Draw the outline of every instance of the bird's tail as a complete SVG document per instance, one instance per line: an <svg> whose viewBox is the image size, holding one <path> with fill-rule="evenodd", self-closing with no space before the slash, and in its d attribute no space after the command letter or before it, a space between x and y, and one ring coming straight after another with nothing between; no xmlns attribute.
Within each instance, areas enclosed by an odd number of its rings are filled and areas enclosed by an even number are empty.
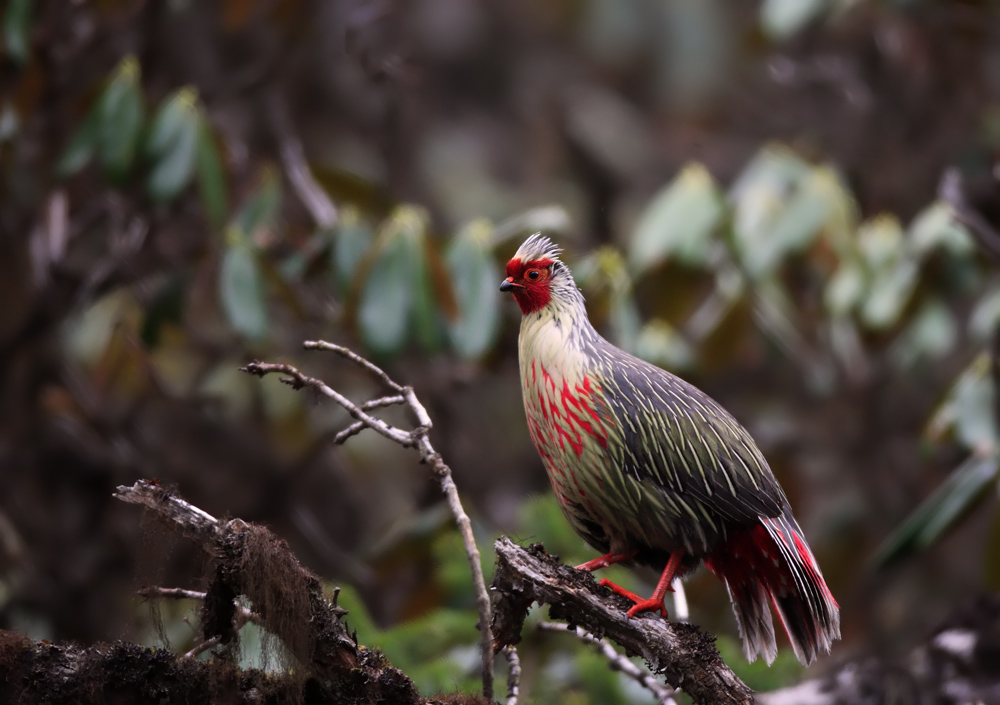
<svg viewBox="0 0 1000 705"><path fill-rule="evenodd" d="M833 641L840 636L839 607L826 584L815 559L795 519L786 511L783 515L771 518L761 517L761 523L750 530L732 535L725 545L706 560L706 565L726 583L737 620L747 659L752 662L760 654L769 664L774 660L777 648L768 601L773 605L781 620L798 660L807 666L821 653L829 652Z"/></svg>

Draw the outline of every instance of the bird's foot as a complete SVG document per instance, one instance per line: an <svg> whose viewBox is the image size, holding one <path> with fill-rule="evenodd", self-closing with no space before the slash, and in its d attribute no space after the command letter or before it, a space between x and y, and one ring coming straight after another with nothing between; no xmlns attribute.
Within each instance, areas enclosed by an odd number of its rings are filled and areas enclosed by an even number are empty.
<svg viewBox="0 0 1000 705"><path fill-rule="evenodd" d="M648 599L643 598L636 594L623 588L607 579L603 579L599 581L599 586L608 587L614 592L630 600L635 603L627 612L627 617L632 618L637 614L644 611L654 611L658 610L664 618L668 618L668 613L664 602L663 595L657 597L654 592L654 596Z"/></svg>
<svg viewBox="0 0 1000 705"><path fill-rule="evenodd" d="M617 553L611 552L576 566L577 570L593 571L611 566L617 563L628 560L635 556L637 551L633 550L622 553Z"/></svg>

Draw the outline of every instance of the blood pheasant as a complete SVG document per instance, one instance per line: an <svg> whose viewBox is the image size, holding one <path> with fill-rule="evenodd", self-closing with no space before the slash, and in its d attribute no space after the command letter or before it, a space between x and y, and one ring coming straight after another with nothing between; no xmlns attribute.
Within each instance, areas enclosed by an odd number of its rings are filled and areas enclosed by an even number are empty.
<svg viewBox="0 0 1000 705"><path fill-rule="evenodd" d="M799 661L808 665L839 636L839 608L769 466L747 431L720 405L689 383L617 348L599 335L588 320L582 296L553 242L537 234L525 241L508 264L500 290L511 292L523 312L519 338L519 356L523 398L530 433L567 520L589 545L605 554L578 567L591 571L624 561L664 569L651 598L645 600L604 579L600 582L636 602L627 614L656 609L666 616L664 598L674 579L703 563L727 585L748 660L761 656L770 664L777 652L769 602L775 606Z"/></svg>

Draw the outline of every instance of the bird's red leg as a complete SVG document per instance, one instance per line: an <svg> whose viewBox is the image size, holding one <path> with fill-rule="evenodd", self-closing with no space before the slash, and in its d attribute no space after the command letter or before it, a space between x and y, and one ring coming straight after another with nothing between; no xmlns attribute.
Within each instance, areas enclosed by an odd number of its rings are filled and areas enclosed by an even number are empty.
<svg viewBox="0 0 1000 705"><path fill-rule="evenodd" d="M602 579L599 583L600 586L609 587L612 591L629 599L635 603L627 613L629 618L633 617L639 612L651 610L659 610L663 617L667 619L668 615L664 602L666 592L672 591L671 584L680 566L684 551L678 551L671 554L670 558L660 577L652 595L649 599L645 599L617 585L606 579Z"/></svg>
<svg viewBox="0 0 1000 705"><path fill-rule="evenodd" d="M609 553L576 566L576 570L583 570L592 571L608 567L612 565L633 558L638 551L633 550L622 553Z"/></svg>

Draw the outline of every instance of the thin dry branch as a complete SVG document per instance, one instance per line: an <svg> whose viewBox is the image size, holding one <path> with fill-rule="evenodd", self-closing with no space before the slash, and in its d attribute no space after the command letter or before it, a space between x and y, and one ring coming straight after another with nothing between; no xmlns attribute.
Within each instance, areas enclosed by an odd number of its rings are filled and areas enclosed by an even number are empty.
<svg viewBox="0 0 1000 705"><path fill-rule="evenodd" d="M651 691L661 705L677 705L673 697L676 690L660 683L654 676L638 667L624 655L618 652L608 643L604 639L599 639L578 627L571 627L563 623L547 622L542 622L537 625L541 630L563 632L573 634L584 643L595 646L602 656L607 659L612 670L618 671L633 679L643 687Z"/></svg>
<svg viewBox="0 0 1000 705"><path fill-rule="evenodd" d="M495 650L518 643L526 614L533 602L550 605L550 617L579 627L599 638L607 637L622 646L628 655L638 655L645 659L653 671L662 674L669 684L688 693L696 703L716 703L720 705L747 705L753 702L753 693L723 662L714 645L714 639L693 625L664 620L657 615L644 614L632 619L627 618L628 600L599 587L591 574L563 565L537 545L525 549L502 537L495 544L498 562L493 582Z"/></svg>
<svg viewBox="0 0 1000 705"><path fill-rule="evenodd" d="M158 519L175 529L179 529L184 535L196 541L206 552L213 553L217 552L217 543L224 525L212 515L169 492L155 482L138 481L131 487L119 486L113 496L123 502L137 504L145 507Z"/></svg>
<svg viewBox="0 0 1000 705"><path fill-rule="evenodd" d="M520 679L522 674L522 670L518 653L516 647L508 645L504 648L503 652L508 663L508 681L507 686L508 690L507 705L518 705L518 701L520 693Z"/></svg>
<svg viewBox="0 0 1000 705"><path fill-rule="evenodd" d="M306 349L330 351L356 364L390 388L398 396L388 396L357 405L318 379L307 376L289 364L252 362L241 370L259 376L272 373L287 375L281 380L296 389L310 387L336 402L357 420L334 437L334 443L341 443L366 428L370 428L405 447L414 448L419 452L421 462L429 465L439 481L462 537L473 580L479 614L479 626L481 634L481 650L483 694L486 699L493 699L493 635L491 629L491 604L482 569L481 558L472 529L471 522L462 504L449 467L432 445L428 435L433 425L429 415L411 387L401 385L390 378L386 372L370 361L345 347L323 341L308 341L303 344ZM400 396L416 417L418 425L411 430L403 430L367 413L372 409L397 403Z"/></svg>
<svg viewBox="0 0 1000 705"><path fill-rule="evenodd" d="M218 634L198 644L182 656L182 658L189 659L195 658L206 651L219 644L222 639Z"/></svg>
<svg viewBox="0 0 1000 705"><path fill-rule="evenodd" d="M156 586L140 588L136 593L144 597L157 597L179 599L188 599L202 601L206 599L207 592L180 588L167 588ZM236 611L235 615L237 628L241 627L243 623L251 622L262 626L262 621L259 615L242 605L236 605Z"/></svg>

